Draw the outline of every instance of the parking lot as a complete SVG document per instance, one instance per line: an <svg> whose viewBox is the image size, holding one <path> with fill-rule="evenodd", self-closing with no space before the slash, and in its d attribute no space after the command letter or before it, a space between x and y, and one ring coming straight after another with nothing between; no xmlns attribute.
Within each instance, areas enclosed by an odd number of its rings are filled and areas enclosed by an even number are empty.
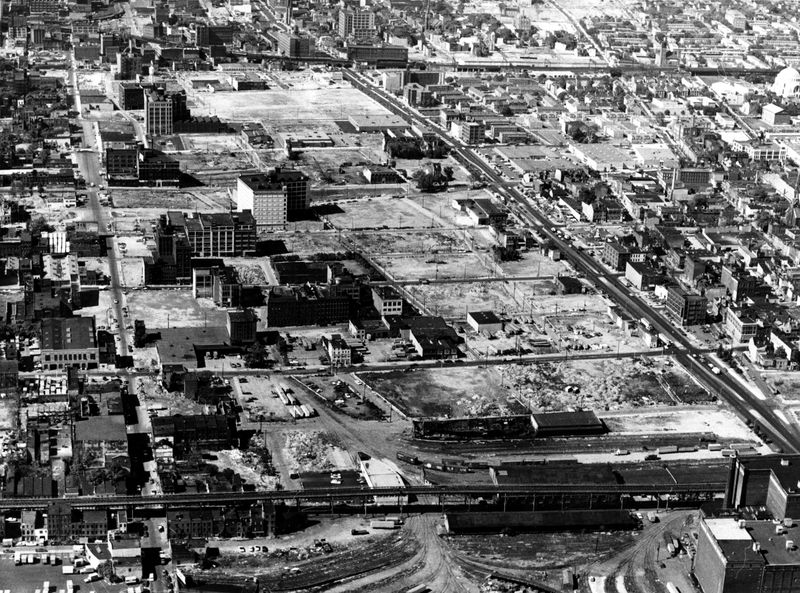
<svg viewBox="0 0 800 593"><path fill-rule="evenodd" d="M72 580L76 591L83 593L118 593L127 591L126 587L122 584L111 585L103 581L99 581L88 584L84 582L86 574L68 575L62 574L62 565L53 566L39 563L28 565L15 566L13 553L0 555L0 590L8 589L13 593L34 593L42 588L44 581L49 581L51 593L66 590L67 580Z"/></svg>

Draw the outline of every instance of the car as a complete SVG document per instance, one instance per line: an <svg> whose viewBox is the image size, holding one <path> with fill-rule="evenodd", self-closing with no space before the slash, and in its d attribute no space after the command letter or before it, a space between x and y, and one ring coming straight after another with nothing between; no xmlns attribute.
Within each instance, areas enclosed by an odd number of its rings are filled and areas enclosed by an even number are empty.
<svg viewBox="0 0 800 593"><path fill-rule="evenodd" d="M114 299L113 302L114 305L119 304L119 300L118 299Z"/></svg>

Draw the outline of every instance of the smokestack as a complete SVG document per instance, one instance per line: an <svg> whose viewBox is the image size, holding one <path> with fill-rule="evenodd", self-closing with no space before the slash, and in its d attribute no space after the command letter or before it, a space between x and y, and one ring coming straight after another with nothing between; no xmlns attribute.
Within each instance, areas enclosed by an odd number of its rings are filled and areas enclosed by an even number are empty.
<svg viewBox="0 0 800 593"><path fill-rule="evenodd" d="M287 0L287 6L285 18L285 22L288 26L292 24L293 10L293 0Z"/></svg>

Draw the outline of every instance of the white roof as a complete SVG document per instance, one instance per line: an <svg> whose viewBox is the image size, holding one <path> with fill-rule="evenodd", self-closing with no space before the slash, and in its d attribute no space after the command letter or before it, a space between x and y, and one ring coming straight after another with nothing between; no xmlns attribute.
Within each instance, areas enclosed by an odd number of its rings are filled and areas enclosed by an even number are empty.
<svg viewBox="0 0 800 593"><path fill-rule="evenodd" d="M748 541L752 540L750 533L745 529L740 528L738 523L735 519L729 518L723 518L721 519L707 519L705 522L715 539L719 541L729 541L733 540Z"/></svg>
<svg viewBox="0 0 800 593"><path fill-rule="evenodd" d="M369 460L362 460L361 463L362 472L369 486L374 488L383 487L401 487L405 484L399 474L392 469L388 464L380 460L374 458Z"/></svg>

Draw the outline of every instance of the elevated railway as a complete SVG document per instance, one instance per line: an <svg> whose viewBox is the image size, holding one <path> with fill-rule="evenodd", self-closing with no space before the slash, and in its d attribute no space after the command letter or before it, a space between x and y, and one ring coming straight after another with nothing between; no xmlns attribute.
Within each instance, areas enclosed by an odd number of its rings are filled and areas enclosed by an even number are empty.
<svg viewBox="0 0 800 593"><path fill-rule="evenodd" d="M352 487L270 491L169 494L150 496L135 495L119 496L94 496L59 498L55 497L39 498L10 498L0 499L0 510L44 510L53 504L68 504L77 509L88 509L138 507L180 507L226 505L248 503L280 502L289 503L326 503L348 501L364 502L376 499L392 504L391 499L420 498L445 500L449 497L466 498L527 498L535 496L621 496L662 496L666 495L683 496L723 494L727 484L723 481L684 483L616 484L531 484L504 486L492 485L455 485L435 486L413 485L386 488Z"/></svg>

